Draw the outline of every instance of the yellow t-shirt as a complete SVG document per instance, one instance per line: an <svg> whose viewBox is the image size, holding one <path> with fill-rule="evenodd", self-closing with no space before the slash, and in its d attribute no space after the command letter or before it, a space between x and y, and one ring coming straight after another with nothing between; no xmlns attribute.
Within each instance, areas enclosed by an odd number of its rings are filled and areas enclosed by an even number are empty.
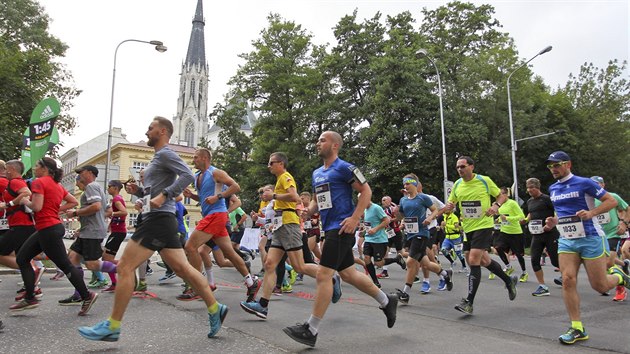
<svg viewBox="0 0 630 354"><path fill-rule="evenodd" d="M259 206L258 212L259 214L263 212L263 210L270 202L271 201L267 201L261 200Z"/></svg>
<svg viewBox="0 0 630 354"><path fill-rule="evenodd" d="M291 209L282 213L282 224L299 224L299 218L296 212L296 202L288 202L276 200L274 206L274 210L284 210ZM293 188L297 190L296 184L294 179L290 173L284 172L282 175L278 176L276 185L275 186L274 193L279 194L284 194L288 193L289 188Z"/></svg>
<svg viewBox="0 0 630 354"><path fill-rule="evenodd" d="M469 232L494 227L494 219L490 216L485 215L486 211L491 207L491 196L496 198L500 194L500 190L490 178L476 173L470 181L466 182L461 178L456 182L450 195L448 201L459 204L461 216L461 223L465 232Z"/></svg>

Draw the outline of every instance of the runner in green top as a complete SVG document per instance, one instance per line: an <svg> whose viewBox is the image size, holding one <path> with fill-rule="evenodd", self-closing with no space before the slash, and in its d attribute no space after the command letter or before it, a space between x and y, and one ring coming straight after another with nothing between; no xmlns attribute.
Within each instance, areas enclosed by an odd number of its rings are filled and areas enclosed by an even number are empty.
<svg viewBox="0 0 630 354"><path fill-rule="evenodd" d="M621 198L617 193L608 192L617 202L617 207L612 209L606 213L598 214L594 219L602 228L607 238L610 254L609 258L607 262L607 267L609 268L616 265L624 267L624 262L617 258L617 254L620 252L622 237L626 235L627 227L627 222L630 218L630 211L628 208L628 203ZM623 301L627 298L626 288L622 285L616 286L616 294L612 301ZM599 184L602 188L606 188L603 178L599 176L594 176L590 178ZM595 207L599 206L602 202L595 198Z"/></svg>
<svg viewBox="0 0 630 354"><path fill-rule="evenodd" d="M507 255L510 251L516 256L521 267L522 273L519 279L520 282L525 282L529 279L526 270L524 257L524 236L521 226L521 222L525 220L525 215L516 201L510 198L510 190L506 187L501 187L501 194L509 197L499 208L499 216L496 221L500 224L500 234L495 246L498 254L506 266L506 273L510 275L513 271Z"/></svg>
<svg viewBox="0 0 630 354"><path fill-rule="evenodd" d="M497 214L500 207L507 197L500 194L500 190L489 177L480 175L474 173L474 160L467 156L462 156L457 161L457 170L461 178L455 182L447 203L445 210L453 210L457 204L461 212L461 220L465 236L464 252L469 251L468 258L470 270L468 294L455 309L470 315L473 311L473 303L481 278L481 266L485 267L504 281L508 290L510 300L514 300L516 296L516 288L517 278L508 276L497 262L491 259L487 251L490 247L494 222L492 216ZM491 204L491 197L495 197L496 201Z"/></svg>

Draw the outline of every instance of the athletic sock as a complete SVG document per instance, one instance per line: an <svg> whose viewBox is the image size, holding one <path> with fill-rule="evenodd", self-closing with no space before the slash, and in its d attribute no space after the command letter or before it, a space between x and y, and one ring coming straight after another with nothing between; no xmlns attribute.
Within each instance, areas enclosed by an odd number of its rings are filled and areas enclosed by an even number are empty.
<svg viewBox="0 0 630 354"><path fill-rule="evenodd" d="M251 287L254 284L253 281L251 274L247 274L245 277L245 282L247 286L247 287Z"/></svg>
<svg viewBox="0 0 630 354"><path fill-rule="evenodd" d="M269 303L269 299L266 299L262 297L259 299L259 303L263 308L267 308Z"/></svg>
<svg viewBox="0 0 630 354"><path fill-rule="evenodd" d="M219 303L215 301L215 303L214 303L208 307L208 311L210 314L214 314L218 312L219 308Z"/></svg>
<svg viewBox="0 0 630 354"><path fill-rule="evenodd" d="M511 281L510 277L502 270L500 265L497 261L491 260L491 262L486 268L493 273L500 277L506 284L507 285L509 285Z"/></svg>
<svg viewBox="0 0 630 354"><path fill-rule="evenodd" d="M443 255L451 264L455 262L454 261L452 257L451 256L450 251L448 251L444 250Z"/></svg>
<svg viewBox="0 0 630 354"><path fill-rule="evenodd" d="M205 270L207 280L209 284L214 284L214 278L212 270L212 267L206 267Z"/></svg>
<svg viewBox="0 0 630 354"><path fill-rule="evenodd" d="M583 332L584 330L583 325L581 321L571 321L571 326L572 328L577 329Z"/></svg>
<svg viewBox="0 0 630 354"><path fill-rule="evenodd" d="M110 322L109 329L111 330L115 330L120 328L121 326L121 321L115 320L110 317L108 320Z"/></svg>
<svg viewBox="0 0 630 354"><path fill-rule="evenodd" d="M43 262L39 260L36 260L32 263L34 263L36 267L41 268L45 267L44 266Z"/></svg>
<svg viewBox="0 0 630 354"><path fill-rule="evenodd" d="M313 317L315 316L311 315L310 316L307 322L309 325L309 329L313 335L316 335L318 332L318 327L321 321L321 318Z"/></svg>
<svg viewBox="0 0 630 354"><path fill-rule="evenodd" d="M411 290L412 286L412 284L406 283L403 289L403 292L407 293Z"/></svg>
<svg viewBox="0 0 630 354"><path fill-rule="evenodd" d="M388 305L389 301L389 300L386 294L381 290L374 296L373 297L380 305L381 308L385 308Z"/></svg>
<svg viewBox="0 0 630 354"><path fill-rule="evenodd" d="M467 299L470 304L473 304L480 282L481 274L481 270L479 265L474 266L470 266L469 286L469 291Z"/></svg>
<svg viewBox="0 0 630 354"><path fill-rule="evenodd" d="M113 272L109 272L108 274L111 280L112 284L113 285L117 284L116 272L115 271Z"/></svg>
<svg viewBox="0 0 630 354"><path fill-rule="evenodd" d="M105 278L103 274L101 273L103 272L97 271L93 271L93 272L98 280L98 281L102 282L105 281Z"/></svg>
<svg viewBox="0 0 630 354"><path fill-rule="evenodd" d="M375 267L373 263L370 263L366 265L366 267L371 278L374 283L378 283L378 279L376 275L376 272Z"/></svg>
<svg viewBox="0 0 630 354"><path fill-rule="evenodd" d="M104 272L110 273L111 272L116 272L116 266L114 263L107 261L102 261L101 263L100 270Z"/></svg>
<svg viewBox="0 0 630 354"><path fill-rule="evenodd" d="M289 272L293 270L293 267L287 263L285 261L285 269L288 273Z"/></svg>

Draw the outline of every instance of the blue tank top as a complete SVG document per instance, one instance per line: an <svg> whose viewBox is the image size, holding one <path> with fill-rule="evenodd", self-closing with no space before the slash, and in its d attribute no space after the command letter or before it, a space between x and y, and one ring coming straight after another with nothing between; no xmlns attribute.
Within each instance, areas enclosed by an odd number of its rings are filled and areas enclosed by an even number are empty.
<svg viewBox="0 0 630 354"><path fill-rule="evenodd" d="M558 218L573 216L580 210L590 210L595 208L594 198L600 199L607 192L595 182L588 178L573 175L564 181L558 181L549 187L549 193ZM603 231L600 225L590 220L582 220L586 237L599 237L604 235Z"/></svg>
<svg viewBox="0 0 630 354"><path fill-rule="evenodd" d="M216 184L213 177L213 172L217 169L213 166L211 166L201 175L201 170L195 174L195 188L198 192L199 200L202 210L202 215L206 216L213 213L222 212L227 212L226 202L223 200L219 200L213 204L208 204L204 201L207 197L215 195Z"/></svg>
<svg viewBox="0 0 630 354"><path fill-rule="evenodd" d="M352 184L354 181L354 175L352 171L355 167L351 164L338 158L326 169L322 166L314 171L312 175L312 187L319 210L324 231L337 230L341 228L340 222L352 215L354 211L354 204L352 200Z"/></svg>

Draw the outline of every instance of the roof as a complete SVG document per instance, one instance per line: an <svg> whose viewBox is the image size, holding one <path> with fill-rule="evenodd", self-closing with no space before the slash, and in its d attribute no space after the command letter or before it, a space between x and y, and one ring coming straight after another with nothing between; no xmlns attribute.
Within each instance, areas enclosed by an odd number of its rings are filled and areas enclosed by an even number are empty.
<svg viewBox="0 0 630 354"><path fill-rule="evenodd" d="M206 65L204 30L205 22L203 16L202 0L198 0L194 18L193 19L192 24L193 24L190 38L186 60L186 64L191 65L195 64L198 65Z"/></svg>

